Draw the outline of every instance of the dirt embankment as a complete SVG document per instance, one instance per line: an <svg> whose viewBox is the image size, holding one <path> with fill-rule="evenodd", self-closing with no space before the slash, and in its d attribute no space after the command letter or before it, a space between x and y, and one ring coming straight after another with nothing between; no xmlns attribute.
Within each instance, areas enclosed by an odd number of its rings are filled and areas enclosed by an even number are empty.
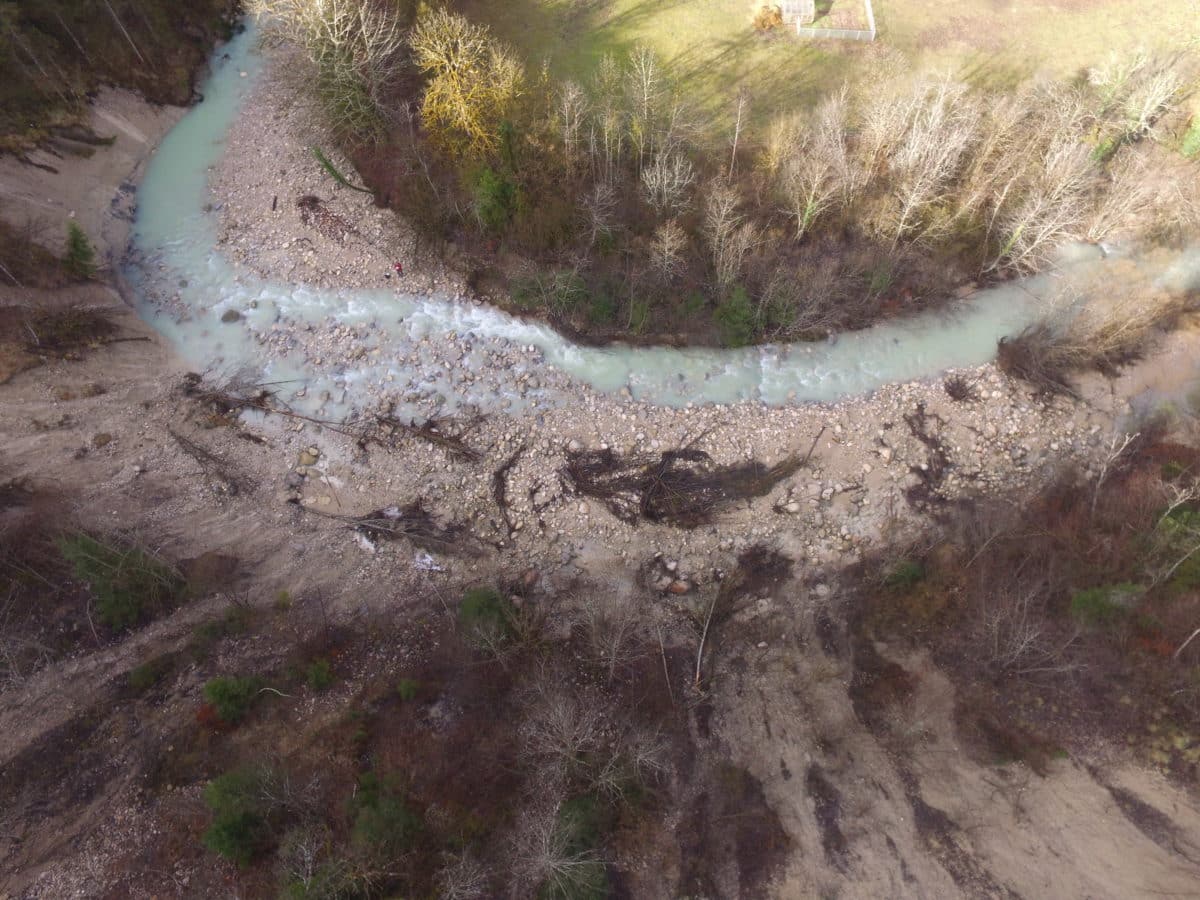
<svg viewBox="0 0 1200 900"><path fill-rule="evenodd" d="M989 368L971 373L974 400L955 403L938 384L898 386L836 407L666 410L587 392L573 409L525 417L494 415L464 433L465 455L403 431L383 445L282 415L234 417L189 390L176 355L106 287L96 283L57 293L4 287L0 301L19 330L34 311L81 303L107 307L116 337L62 358L25 349L40 363L0 386L0 484L16 478L65 500L63 526L128 537L173 561L224 560L183 608L122 638L81 617L65 652L47 665L7 678L0 692L0 891L16 897L275 895L274 872L238 870L201 849L198 838L209 817L198 795L207 779L257 752L337 767L363 753L351 713L403 673L435 668L438 629L454 627L456 603L468 584L523 584L520 600L544 619L544 638L569 656L589 611L633 608L648 649L633 667L669 734L687 734L693 757L676 757L643 829L616 839L610 865L635 897L692 891L723 896L1120 896L1185 893L1197 884L1193 847L1200 844L1195 796L1105 747L1103 780L1069 759L1037 777L1022 764L981 765L961 749L953 725L953 687L928 659L880 646L878 652L913 674L912 745L902 758L859 715L849 688L859 662L845 650L837 569L883 541L886 529L919 529L940 496L1033 490L1066 458L1095 464L1125 406L1096 381L1085 402L1039 401ZM279 109L260 104L237 126L226 165L240 171L238 189L222 174L226 252L269 275L346 283L350 271L386 272L387 254L304 230L290 196L310 192L320 173L298 166L281 182L276 160L303 157L303 146ZM725 505L709 523L691 529L615 516L603 497L580 496L562 471L569 455L604 447L653 456L691 442L721 465L813 455L769 492ZM110 98L101 109L120 121L115 147L47 171L0 167L1 182L30 212L76 213L110 258L124 245L131 176L176 114ZM285 671L296 648L334 629L367 636L343 641L336 686L322 694L293 685L235 732L207 730L195 721L205 681L220 674ZM469 552L439 552L329 516L357 517L420 500L442 529L456 525ZM770 544L794 562L742 583L736 611L708 638L696 691L698 627L744 556L755 544ZM420 700L420 726L444 741L455 693ZM128 692L130 670L161 656L179 658L147 694ZM405 707L380 701L372 734L408 734ZM1124 810L1158 810L1174 820L1166 846ZM254 627L198 630L245 606L257 611ZM1155 370L1139 368L1115 382L1116 398L1140 393ZM1165 351L1181 362L1194 359L1192 338L1181 333ZM334 202L365 231L369 212L338 194ZM444 273L417 260L413 281L433 285ZM275 218L261 214L276 192L288 200ZM448 357L458 337L429 342ZM478 657L463 671L489 673Z"/></svg>

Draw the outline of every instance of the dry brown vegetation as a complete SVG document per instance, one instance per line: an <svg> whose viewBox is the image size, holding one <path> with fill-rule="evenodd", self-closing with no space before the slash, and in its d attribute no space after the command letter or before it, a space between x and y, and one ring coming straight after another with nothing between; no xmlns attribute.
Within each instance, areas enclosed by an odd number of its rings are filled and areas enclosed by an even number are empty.
<svg viewBox="0 0 1200 900"><path fill-rule="evenodd" d="M526 72L514 55L483 28L446 11L422 15L405 5L394 21L413 21L410 59L393 47L385 54L399 73L393 93L372 91L383 126L343 143L379 202L404 212L434 243L453 242L475 285L504 294L493 299L554 320L568 333L600 339L679 340L733 344L818 337L937 301L963 280L1035 272L1068 240L1102 241L1114 233L1164 233L1183 207L1153 173L1173 155L1155 139L1178 131L1179 107L1196 75L1187 56L1112 58L1071 82L1030 81L1014 88L984 89L950 78L907 71L890 56L869 82L834 92L813 111L778 118L763 136L749 131L752 97L731 91L732 133L719 133L688 109L685 90L645 48L633 48L627 58L605 57L588 83L562 83Z"/></svg>
<svg viewBox="0 0 1200 900"><path fill-rule="evenodd" d="M109 343L125 341L143 341L146 337L122 337L114 320L113 310L109 307L78 304L49 310L27 306L0 306L0 385L17 373L38 366L50 359L78 360L88 352Z"/></svg>
<svg viewBox="0 0 1200 900"><path fill-rule="evenodd" d="M182 5L164 0L111 0L85 3L74 0L47 0L39 3L6 4L0 22L0 148L19 153L32 143L43 142L71 151L95 142L97 138L75 124L90 95L101 84L116 84L138 90L154 102L184 104L191 98L194 75L206 58L214 39L232 33L234 4L225 0L208 0Z"/></svg>
<svg viewBox="0 0 1200 900"><path fill-rule="evenodd" d="M706 887L711 865L733 865L747 891L761 891L787 853L788 841L752 775L715 757L700 757L682 693L690 679L686 654L654 642L644 622L627 621L615 643L593 611L608 601L581 586L573 601L582 607L566 638L542 630L546 612L559 601L533 587L468 590L459 608L412 623L392 616L332 625L320 597L301 597L271 609L238 603L198 630L184 649L155 656L117 680L104 703L147 710L137 752L123 758L119 776L93 747L110 739L114 725L99 709L85 712L5 767L2 782L22 799L10 812L26 822L90 796L98 779L140 784L161 825L114 865L130 887L145 888L173 866L192 870L190 889L203 893L232 888L243 896L385 896L391 893L469 897L520 896L537 886L548 896L610 896L646 845L675 846L665 814L682 804L744 822L735 857L724 855L725 829L689 835L677 851L691 885ZM196 681L231 672L255 673L246 683L261 687L235 722L219 718L199 699ZM204 785L208 811L184 798ZM481 622L494 615L491 643L479 640ZM405 647L405 653L380 659L380 647ZM239 861L237 868L218 863L214 850ZM140 865L151 858L169 862L166 868ZM41 812L28 805L32 797L43 797Z"/></svg>
<svg viewBox="0 0 1200 900"><path fill-rule="evenodd" d="M869 638L904 636L928 648L958 685L960 728L986 759L1023 759L1039 772L1060 749L1082 750L1096 737L1122 740L1183 778L1193 778L1200 763L1187 737L1200 707L1200 655L1185 642L1200 623L1200 582L1195 554L1200 547L1196 479L1200 455L1194 447L1171 442L1154 429L1113 441L1110 457L1091 474L1068 469L1033 502L1020 507L985 500L944 510L937 534L865 567L852 631L866 639L856 646L864 676L856 695L861 714L881 733L891 728L885 711L912 691L905 671L876 659Z"/></svg>
<svg viewBox="0 0 1200 900"><path fill-rule="evenodd" d="M47 288L60 287L69 280L61 259L44 248L51 243L43 225L28 221L22 228L0 220L0 277L5 283L19 287Z"/></svg>
<svg viewBox="0 0 1200 900"><path fill-rule="evenodd" d="M1135 292L1066 309L1050 318L1028 326L1017 335L999 341L997 363L1005 373L1024 380L1047 393L1077 394L1072 376L1085 371L1094 370L1112 376L1123 366L1141 357L1157 334L1173 326L1180 314L1195 307L1195 298L1161 293L1149 296Z"/></svg>

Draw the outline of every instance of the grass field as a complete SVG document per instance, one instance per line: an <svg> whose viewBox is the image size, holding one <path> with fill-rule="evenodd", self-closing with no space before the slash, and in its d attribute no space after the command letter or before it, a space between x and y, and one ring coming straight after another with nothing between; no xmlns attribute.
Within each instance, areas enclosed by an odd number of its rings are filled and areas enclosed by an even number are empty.
<svg viewBox="0 0 1200 900"><path fill-rule="evenodd" d="M1169 49L1200 38L1200 0L1044 0L1040 3L1006 0L874 0L879 38L873 46L849 42L801 40L787 33L764 38L749 26L755 0L459 0L457 6L473 19L488 23L500 37L521 50L532 68L547 59L555 76L586 80L604 54L626 55L634 46L644 45L655 51L691 105L719 119L728 118L738 86L747 87L755 101L755 118L761 122L780 111L802 107L847 80L854 81L881 55L897 51L917 66L949 71L972 80L1007 82L1040 71L1064 76L1103 59L1113 50Z"/></svg>

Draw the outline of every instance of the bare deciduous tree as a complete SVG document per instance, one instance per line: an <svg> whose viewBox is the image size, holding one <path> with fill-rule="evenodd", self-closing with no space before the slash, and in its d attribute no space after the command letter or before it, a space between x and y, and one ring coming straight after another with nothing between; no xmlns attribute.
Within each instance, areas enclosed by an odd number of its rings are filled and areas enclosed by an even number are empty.
<svg viewBox="0 0 1200 900"><path fill-rule="evenodd" d="M529 712L519 731L525 751L542 765L547 776L552 778L565 776L579 761L585 753L595 750L601 745L603 733L603 707L589 698L588 702L582 701L551 676L540 680L529 698Z"/></svg>
<svg viewBox="0 0 1200 900"><path fill-rule="evenodd" d="M569 159L574 160L580 151L582 129L589 107L588 99L584 91L576 82L568 80L562 84L556 96L556 111L558 117L564 151Z"/></svg>
<svg viewBox="0 0 1200 900"><path fill-rule="evenodd" d="M1064 654L1078 637L1077 629L1063 638L1055 639L1051 632L1044 604L1044 594L1041 586L1034 580L1024 584L1014 578L1014 583L985 592L988 604L983 614L982 621L989 662L1001 671L1012 675L1025 675L1068 671L1075 667Z"/></svg>
<svg viewBox="0 0 1200 900"><path fill-rule="evenodd" d="M738 90L735 101L735 119L728 178L732 179L736 166L737 155L746 115L749 109L750 99L749 92L743 87Z"/></svg>
<svg viewBox="0 0 1200 900"><path fill-rule="evenodd" d="M1023 90L1016 94L992 99L984 108L985 118L979 129L979 138L963 173L955 201L957 218L961 221L985 220L1001 189L1022 172L1030 138L1030 123L1036 114L1030 110L1038 103L1038 92Z"/></svg>
<svg viewBox="0 0 1200 900"><path fill-rule="evenodd" d="M800 116L797 112L775 117L768 129L766 140L757 159L758 166L769 176L777 176L787 161L795 152L795 148L804 142L804 130Z"/></svg>
<svg viewBox="0 0 1200 900"><path fill-rule="evenodd" d="M723 291L729 288L739 277L745 256L757 241L757 231L753 223L747 221L739 209L741 200L736 189L726 181L716 181L711 186L705 201L704 232L709 244L718 287Z"/></svg>
<svg viewBox="0 0 1200 900"><path fill-rule="evenodd" d="M1153 133L1153 129L1164 112L1171 108L1183 92L1185 84L1183 77L1170 62L1151 63L1145 68L1122 103L1121 110L1124 120L1124 128L1127 136L1137 138Z"/></svg>
<svg viewBox="0 0 1200 900"><path fill-rule="evenodd" d="M1057 247L1080 232L1086 217L1095 172L1088 149L1070 134L1054 134L1039 159L1028 183L1022 184L1023 178L1015 177L1001 190L993 228L1000 245L986 269L1009 268L1027 273L1042 266Z"/></svg>
<svg viewBox="0 0 1200 900"><path fill-rule="evenodd" d="M1111 471L1120 460L1127 450L1139 438L1139 433L1125 433L1119 436L1115 434L1111 437L1105 454L1101 461L1099 471L1093 487L1093 493L1090 508L1091 516L1094 517L1099 499L1101 489Z"/></svg>
<svg viewBox="0 0 1200 900"><path fill-rule="evenodd" d="M527 810L517 823L512 857L515 883L527 886L540 885L548 896L568 897L585 895L589 889L597 866L602 864L600 856L596 852L572 846L572 834L558 824L561 802L543 802L536 807Z"/></svg>
<svg viewBox="0 0 1200 900"><path fill-rule="evenodd" d="M438 876L439 896L444 900L478 900L487 896L490 888L490 872L476 857L468 852L456 857L440 871Z"/></svg>
<svg viewBox="0 0 1200 900"><path fill-rule="evenodd" d="M658 215L674 215L685 210L688 206L687 190L695 180L695 171L690 161L679 150L658 153L649 166L643 169L641 176L642 184L647 201Z"/></svg>
<svg viewBox="0 0 1200 900"><path fill-rule="evenodd" d="M949 223L947 217L931 218L929 212L946 201L964 158L977 137L979 110L968 94L965 86L946 78L919 88L910 123L902 141L891 156L890 164L894 173L893 203L887 205L881 225L890 233L893 248L902 240L929 240L939 238Z"/></svg>
<svg viewBox="0 0 1200 900"><path fill-rule="evenodd" d="M861 113L858 143L860 162L858 173L861 188L879 173L892 150L907 132L909 124L917 105L918 97L914 92L884 86L872 93Z"/></svg>
<svg viewBox="0 0 1200 900"><path fill-rule="evenodd" d="M390 7L365 0L249 0L247 10L262 21L268 33L299 45L316 69L323 106L334 127L363 136L364 131L369 132L383 102L399 71L396 61L406 39L400 20Z"/></svg>
<svg viewBox="0 0 1200 900"><path fill-rule="evenodd" d="M845 89L823 102L817 111L810 129L803 130L785 121L777 124L771 141L791 141L791 147L773 149L772 154L781 154L780 162L771 164L779 170L781 191L786 203L786 212L796 221L796 239L801 239L822 214L837 203L848 202L854 190L847 144L846 95Z"/></svg>
<svg viewBox="0 0 1200 900"><path fill-rule="evenodd" d="M622 74L620 66L611 54L606 54L601 60L592 83L593 113L589 139L589 147L597 176L609 182L613 182L624 155L626 131L625 125L626 115L622 85Z"/></svg>
<svg viewBox="0 0 1200 900"><path fill-rule="evenodd" d="M643 166L646 153L652 152L659 106L662 91L661 76L654 54L643 45L631 51L625 78L630 110L629 123L630 140L637 153L637 163L639 167Z"/></svg>
<svg viewBox="0 0 1200 900"><path fill-rule="evenodd" d="M639 623L637 613L632 603L626 597L609 602L602 602L598 599L588 603L585 615L586 633L590 650L594 658L606 670L609 683L615 678L617 670L644 655L646 649L638 639Z"/></svg>
<svg viewBox="0 0 1200 900"><path fill-rule="evenodd" d="M581 206L584 225L589 235L589 246L593 246L601 236L607 236L612 233L617 202L616 193L612 185L607 182L601 181L595 184L590 192L582 199Z"/></svg>
<svg viewBox="0 0 1200 900"><path fill-rule="evenodd" d="M789 215L795 220L795 240L801 240L818 218L832 206L838 194L838 188L829 161L816 152L809 152L787 160L783 175L783 187Z"/></svg>
<svg viewBox="0 0 1200 900"><path fill-rule="evenodd" d="M486 155L498 146L498 125L521 92L524 79L523 66L513 52L494 39L488 30L444 9L439 9L420 18L408 37L418 67L430 76L422 102L422 116L426 126L437 135L446 149L468 155Z"/></svg>
<svg viewBox="0 0 1200 900"><path fill-rule="evenodd" d="M1119 154L1110 164L1108 181L1099 193L1099 199L1091 215L1084 234L1089 241L1099 242L1129 221L1135 215L1144 212L1154 193L1146 176L1144 160L1126 151Z"/></svg>
<svg viewBox="0 0 1200 900"><path fill-rule="evenodd" d="M663 279L668 281L678 274L682 261L682 255L687 245L687 234L677 221L673 219L664 223L657 228L651 246L651 266Z"/></svg>
<svg viewBox="0 0 1200 900"><path fill-rule="evenodd" d="M280 842L277 857L278 866L285 882L299 886L315 895L322 883L340 883L348 873L345 861L329 853L334 839L331 832L324 824L303 824L286 832Z"/></svg>

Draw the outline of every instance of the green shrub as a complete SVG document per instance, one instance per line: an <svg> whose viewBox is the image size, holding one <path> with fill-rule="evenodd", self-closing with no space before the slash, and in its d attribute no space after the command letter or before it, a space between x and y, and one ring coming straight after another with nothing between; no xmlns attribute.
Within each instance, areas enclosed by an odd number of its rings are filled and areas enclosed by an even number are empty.
<svg viewBox="0 0 1200 900"><path fill-rule="evenodd" d="M87 583L95 597L98 617L107 626L116 630L123 630L164 611L178 601L185 586L184 580L174 569L155 557L137 548L104 543L85 534L80 533L61 538L58 543L62 556L71 565L76 578Z"/></svg>
<svg viewBox="0 0 1200 900"><path fill-rule="evenodd" d="M881 265L868 273L868 280L869 292L872 294L881 294L890 288L893 282L893 275L890 269L887 265Z"/></svg>
<svg viewBox="0 0 1200 900"><path fill-rule="evenodd" d="M1184 157L1191 158L1200 155L1200 115L1194 117L1191 125L1189 129L1185 134L1181 142L1180 151Z"/></svg>
<svg viewBox="0 0 1200 900"><path fill-rule="evenodd" d="M921 563L911 560L904 560L897 564L895 568L886 576L884 583L887 587L900 590L912 588L926 577L925 569Z"/></svg>
<svg viewBox="0 0 1200 900"><path fill-rule="evenodd" d="M171 655L167 654L151 659L129 671L127 678L128 688L137 693L142 693L155 685L171 670L173 662Z"/></svg>
<svg viewBox="0 0 1200 900"><path fill-rule="evenodd" d="M561 805L558 815L558 827L567 839L567 848L574 852L593 851L601 845L603 833L611 823L604 806L594 794L585 794L571 798Z"/></svg>
<svg viewBox="0 0 1200 900"><path fill-rule="evenodd" d="M210 680L205 686L203 691L205 700L212 706L221 720L229 724L236 724L244 717L258 697L262 686L261 678L252 677L220 677Z"/></svg>
<svg viewBox="0 0 1200 900"><path fill-rule="evenodd" d="M1072 616L1083 624L1094 627L1103 627L1112 625L1124 618L1128 613L1132 599L1141 593L1141 587L1130 583L1119 584L1097 587L1076 592L1071 598L1070 609Z"/></svg>
<svg viewBox="0 0 1200 900"><path fill-rule="evenodd" d="M507 226L516 208L517 196L516 186L505 176L485 166L477 173L474 180L473 191L476 214L481 224L485 229L494 233L502 233Z"/></svg>
<svg viewBox="0 0 1200 900"><path fill-rule="evenodd" d="M1161 467L1160 476L1164 481L1177 481L1189 472L1188 468L1173 459L1163 463Z"/></svg>
<svg viewBox="0 0 1200 900"><path fill-rule="evenodd" d="M518 164L518 147L520 140L516 125L510 120L506 119L500 122L498 132L500 155L504 165L511 171L516 171Z"/></svg>
<svg viewBox="0 0 1200 900"><path fill-rule="evenodd" d="M636 334L643 334L649 324L651 307L649 301L645 299L636 299L631 301L628 324L630 331Z"/></svg>
<svg viewBox="0 0 1200 900"><path fill-rule="evenodd" d="M90 278L95 272L95 252L83 229L72 219L67 225L67 240L64 266L70 276L77 279L82 280Z"/></svg>
<svg viewBox="0 0 1200 900"><path fill-rule="evenodd" d="M515 304L523 309L530 310L539 309L553 314L564 315L569 314L591 298L584 281L577 275L568 271L558 271L515 280L511 285L511 296Z"/></svg>
<svg viewBox="0 0 1200 900"><path fill-rule="evenodd" d="M206 847L241 867L247 866L261 851L266 831L266 822L256 813L245 811L217 817L205 832L202 839Z"/></svg>
<svg viewBox="0 0 1200 900"><path fill-rule="evenodd" d="M1106 162L1113 156L1122 143L1120 137L1108 137L1098 142L1093 149L1091 155L1093 160L1100 162Z"/></svg>
<svg viewBox="0 0 1200 900"><path fill-rule="evenodd" d="M610 230L608 231L602 231L597 235L594 247L596 252L602 256L611 256L618 248L618 240L616 232Z"/></svg>
<svg viewBox="0 0 1200 900"><path fill-rule="evenodd" d="M204 800L215 816L202 838L205 847L244 868L269 846L270 831L261 790L262 778L261 773L248 769L239 769L214 779L204 790Z"/></svg>
<svg viewBox="0 0 1200 900"><path fill-rule="evenodd" d="M352 801L352 812L354 820L352 836L355 843L370 850L390 855L400 852L409 847L422 828L421 817L405 804L402 794L393 784L371 773L360 777L357 791Z"/></svg>
<svg viewBox="0 0 1200 900"><path fill-rule="evenodd" d="M420 690L421 684L419 681L409 678L401 678L397 684L397 692L401 700L408 702L416 698Z"/></svg>
<svg viewBox="0 0 1200 900"><path fill-rule="evenodd" d="M473 588L466 592L460 605L458 617L460 627L471 642L493 644L513 638L515 610L499 591L490 587Z"/></svg>
<svg viewBox="0 0 1200 900"><path fill-rule="evenodd" d="M708 299L701 291L693 291L686 296L682 305L682 310L685 317L690 319L696 317L705 310L708 305Z"/></svg>
<svg viewBox="0 0 1200 900"><path fill-rule="evenodd" d="M224 638L245 633L249 630L254 612L251 607L232 603L220 617L215 618L201 624L194 631L188 649L196 659L204 659L217 643Z"/></svg>
<svg viewBox="0 0 1200 900"><path fill-rule="evenodd" d="M561 805L556 822L555 848L562 861L570 864L556 866L538 892L539 900L602 900L610 895L611 891L606 867L598 855L604 834L612 825L611 815L595 796L589 794L572 798Z"/></svg>
<svg viewBox="0 0 1200 900"><path fill-rule="evenodd" d="M609 325L615 320L619 306L609 291L600 289L591 294L588 310L589 321L597 325Z"/></svg>
<svg viewBox="0 0 1200 900"><path fill-rule="evenodd" d="M723 343L730 347L746 346L753 341L756 331L754 310L747 292L741 285L736 285L729 294L717 307L714 313L714 318L720 329Z"/></svg>
<svg viewBox="0 0 1200 900"><path fill-rule="evenodd" d="M1181 560L1176 566L1169 582L1170 587L1177 591L1186 591L1200 587L1200 554L1185 555L1195 543L1196 535L1200 534L1200 511L1184 506L1179 506L1167 513L1159 522L1158 529L1172 556Z"/></svg>
<svg viewBox="0 0 1200 900"><path fill-rule="evenodd" d="M309 664L306 671L306 682L313 691L324 691L334 683L334 675L330 663L324 659L318 659Z"/></svg>

